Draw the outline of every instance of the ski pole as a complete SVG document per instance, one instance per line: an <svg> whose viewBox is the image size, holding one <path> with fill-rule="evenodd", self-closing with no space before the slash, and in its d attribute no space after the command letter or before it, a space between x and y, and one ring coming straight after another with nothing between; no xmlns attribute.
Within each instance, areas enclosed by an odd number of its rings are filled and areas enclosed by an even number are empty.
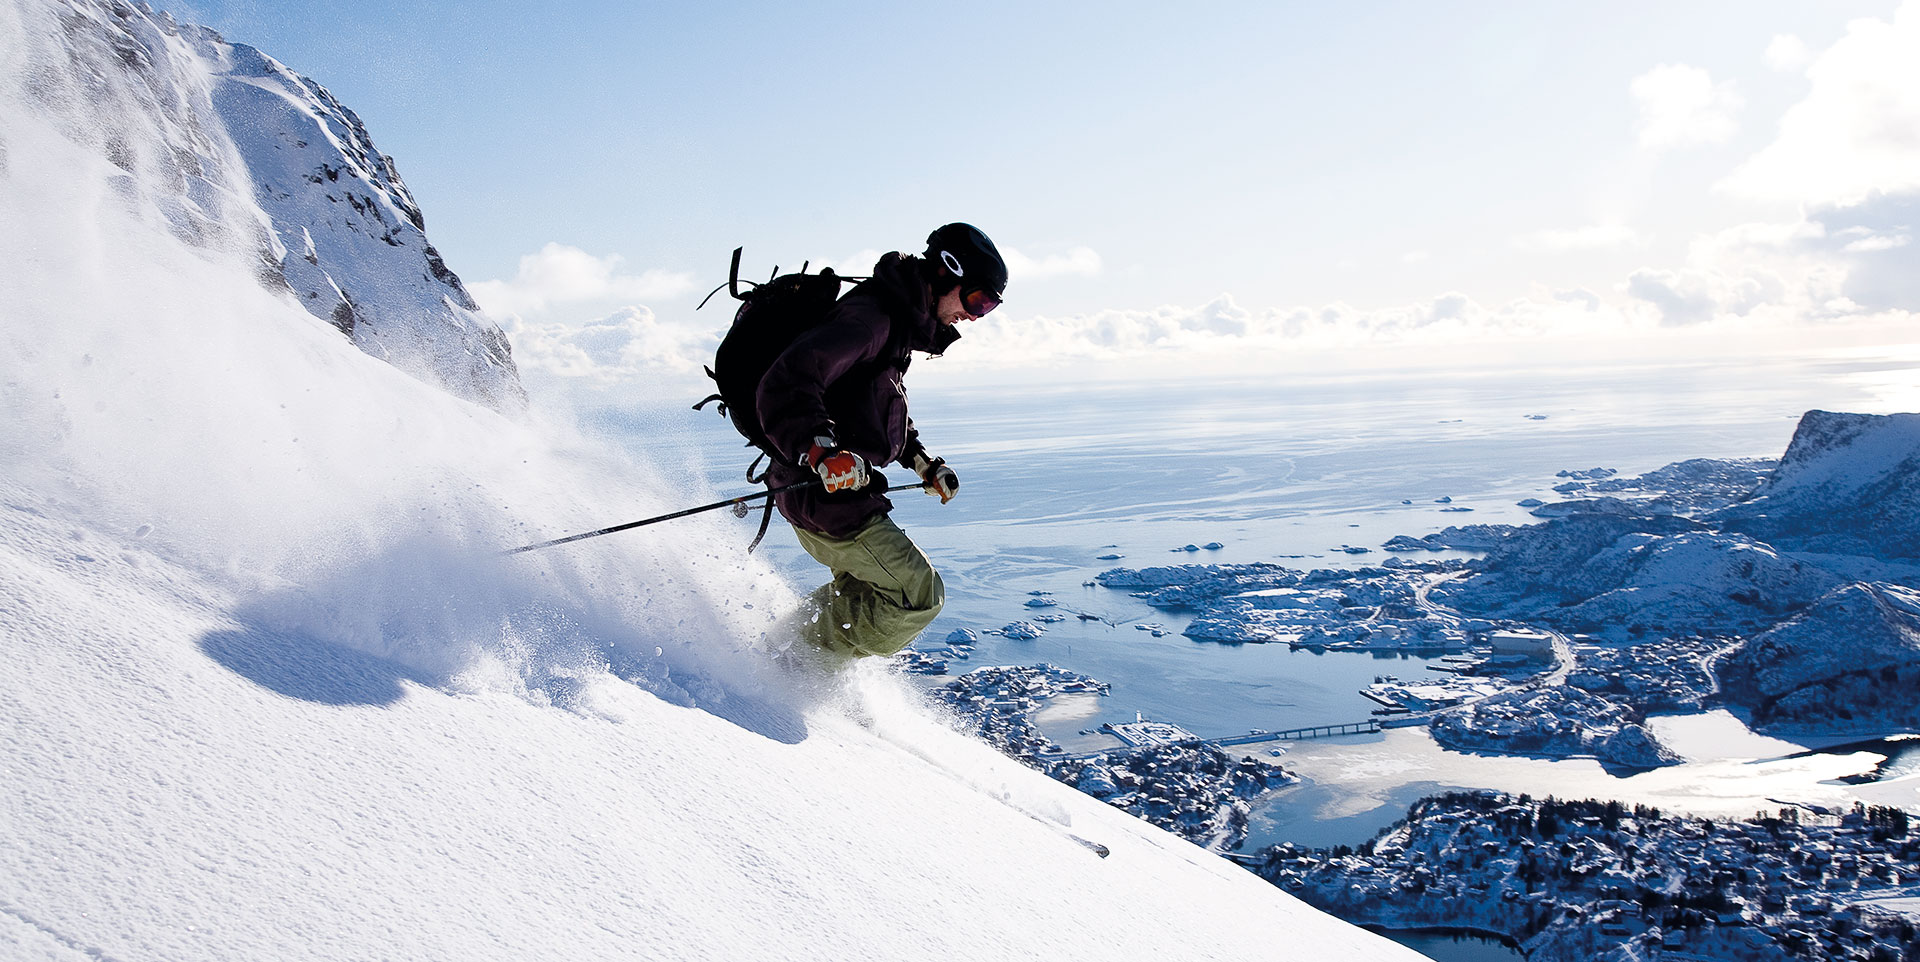
<svg viewBox="0 0 1920 962"><path fill-rule="evenodd" d="M741 496L641 520L510 549L503 551L502 555L511 555L586 539L680 518L725 507L743 508L748 503L784 492L818 486L824 482L811 480L778 487L748 495ZM922 484L906 484L886 488L885 494L924 487Z"/></svg>

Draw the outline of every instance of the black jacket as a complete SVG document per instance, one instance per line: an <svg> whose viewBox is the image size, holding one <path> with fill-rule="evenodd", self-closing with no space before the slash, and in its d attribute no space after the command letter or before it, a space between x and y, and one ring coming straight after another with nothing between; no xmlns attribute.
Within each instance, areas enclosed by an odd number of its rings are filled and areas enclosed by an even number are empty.
<svg viewBox="0 0 1920 962"><path fill-rule="evenodd" d="M914 350L939 355L961 335L935 318L923 259L894 252L881 257L871 276L838 301L824 322L801 335L771 366L759 385L756 401L763 429L781 454L795 464L818 436L829 436L876 467L909 459L921 448L910 416L903 378ZM884 476L875 471L865 489L828 495L815 488L775 496L782 516L797 526L833 537L849 536L871 518L890 509ZM812 472L776 463L771 477L776 485L811 479Z"/></svg>

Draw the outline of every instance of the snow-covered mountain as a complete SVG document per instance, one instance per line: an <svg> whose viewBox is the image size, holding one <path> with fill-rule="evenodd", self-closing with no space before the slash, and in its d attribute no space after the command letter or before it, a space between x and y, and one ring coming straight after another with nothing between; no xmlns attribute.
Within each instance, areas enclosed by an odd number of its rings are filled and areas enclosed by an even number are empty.
<svg viewBox="0 0 1920 962"><path fill-rule="evenodd" d="M228 43L210 29L182 25L144 5L108 0L25 5L15 13L24 61L20 105L89 155L118 169L104 174L118 200L145 208L152 221L194 247L240 253L252 259L260 284L291 293L308 312L336 327L366 352L468 399L512 412L526 404L505 336L481 311L425 235L425 219L389 157L378 152L360 119L322 87L248 45Z"/></svg>
<svg viewBox="0 0 1920 962"><path fill-rule="evenodd" d="M1884 583L1862 583L1838 588L1799 616L1742 644L1720 664L1719 675L1730 699L1753 708L1757 722L1773 726L1802 726L1828 730L1861 727L1872 730L1920 725L1920 706L1911 694L1920 688L1920 591Z"/></svg>
<svg viewBox="0 0 1920 962"><path fill-rule="evenodd" d="M1920 558L1920 445L1920 414L1872 415L1809 411L1804 415L1781 462L1752 499L1724 508L1711 517L1726 529L1746 533L1783 548L1897 558Z"/></svg>
<svg viewBox="0 0 1920 962"><path fill-rule="evenodd" d="M1669 515L1603 510L1574 514L1516 530L1492 546L1482 568L1471 578L1443 585L1434 592L1462 610L1481 615L1530 619L1570 630L1616 634L1661 631L1687 633L1698 630L1731 632L1771 623L1785 612L1810 602L1837 585L1839 578L1817 565L1782 554L1748 537L1714 532L1702 523ZM1613 502L1628 507L1637 502Z"/></svg>
<svg viewBox="0 0 1920 962"><path fill-rule="evenodd" d="M509 558L500 549L672 508L702 495L678 466L635 465L552 426L456 398L399 367L511 409L511 372L460 310L412 327L383 311L439 284L397 178L327 97L259 56L140 8L91 0L0 0L0 518L0 959L134 959L1245 959L1287 954L1398 961L1416 954L1305 907L1249 873L952 733L897 680L875 670L824 683L772 667L764 633L797 598L762 562L712 546L730 540L716 517ZM393 364L368 356L274 280L313 291L322 271L354 307L355 343L384 347ZM231 128L244 102L281 109L252 141ZM249 157L252 149L314 155L280 167ZM318 183L282 175L333 167Z"/></svg>

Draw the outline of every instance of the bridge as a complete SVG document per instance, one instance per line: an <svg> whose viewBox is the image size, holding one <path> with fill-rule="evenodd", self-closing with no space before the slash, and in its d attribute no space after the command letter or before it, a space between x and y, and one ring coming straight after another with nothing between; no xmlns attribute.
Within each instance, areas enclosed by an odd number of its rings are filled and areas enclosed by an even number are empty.
<svg viewBox="0 0 1920 962"><path fill-rule="evenodd" d="M1305 727L1278 731L1255 731L1242 735L1207 740L1222 747L1281 740L1296 740L1347 735L1379 733L1382 726L1377 718L1359 722Z"/></svg>
<svg viewBox="0 0 1920 962"><path fill-rule="evenodd" d="M1242 735L1217 738L1197 738L1189 741L1169 742L1160 744L1233 746L1271 741L1296 740L1347 735L1378 733L1385 728L1408 727L1427 723L1431 719L1420 716L1402 716L1385 722L1375 718L1352 723L1312 726L1276 731L1255 730ZM1082 760L1154 746L1150 745L1123 746L1095 751L1037 756L1046 760Z"/></svg>

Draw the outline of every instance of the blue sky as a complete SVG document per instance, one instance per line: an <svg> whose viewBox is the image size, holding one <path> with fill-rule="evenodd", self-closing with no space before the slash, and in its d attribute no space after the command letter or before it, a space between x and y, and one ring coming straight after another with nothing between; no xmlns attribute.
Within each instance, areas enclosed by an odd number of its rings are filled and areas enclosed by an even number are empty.
<svg viewBox="0 0 1920 962"><path fill-rule="evenodd" d="M435 243L516 338L609 359L608 344L648 344L625 355L673 353L677 326L721 323L689 312L739 243L761 270L810 258L862 271L878 251L916 246L933 225L956 218L978 223L1015 255L1003 341L1009 351L1073 351L1080 342L1140 355L1264 331L1279 339L1350 328L1371 337L1441 324L1508 334L1574 327L1595 335L1746 322L1778 327L1841 301L1806 289L1845 244L1865 245L1881 272L1915 266L1902 223L1838 242L1844 224L1808 239L1822 209L1863 203L1860 188L1834 182L1876 130L1920 122L1908 88L1920 53L1920 8L1896 18L1896 0L1573 4L1466 3L878 4L575 3L536 13L514 3L198 2L175 9L314 77L360 113L422 202ZM1836 98L1859 108L1850 128L1791 135L1791 112L1832 114ZM1896 170L1920 145L1860 176L1887 195L1907 196L1920 178ZM1888 323L1884 303L1855 312ZM1560 318L1569 303L1592 316Z"/></svg>

